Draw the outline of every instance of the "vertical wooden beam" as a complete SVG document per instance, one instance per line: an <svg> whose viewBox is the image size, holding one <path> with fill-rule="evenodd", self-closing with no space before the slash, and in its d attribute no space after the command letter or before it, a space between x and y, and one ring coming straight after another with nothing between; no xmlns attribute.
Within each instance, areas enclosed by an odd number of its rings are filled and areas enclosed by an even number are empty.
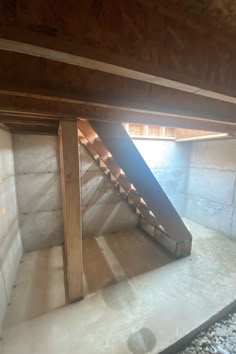
<svg viewBox="0 0 236 354"><path fill-rule="evenodd" d="M68 301L71 302L81 299L83 296L83 273L82 250L82 224L80 200L80 170L79 149L79 145L76 121L61 121L59 130L60 140L60 150L61 172L62 195L63 203L64 225L65 262L66 264L65 276L67 289Z"/></svg>

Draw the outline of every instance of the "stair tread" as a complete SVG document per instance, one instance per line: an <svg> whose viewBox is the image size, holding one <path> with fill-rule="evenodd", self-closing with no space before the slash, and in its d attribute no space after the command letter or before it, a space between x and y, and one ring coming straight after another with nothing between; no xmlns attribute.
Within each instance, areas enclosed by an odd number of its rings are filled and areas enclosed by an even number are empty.
<svg viewBox="0 0 236 354"><path fill-rule="evenodd" d="M141 202L138 207L138 208L144 217L145 216L149 216L150 214L150 210L147 205L142 202Z"/></svg>
<svg viewBox="0 0 236 354"><path fill-rule="evenodd" d="M133 200L137 207L139 205L141 201L141 197L139 195L136 190L132 189L131 188L127 195L130 199L131 197L131 200Z"/></svg>
<svg viewBox="0 0 236 354"><path fill-rule="evenodd" d="M121 173L117 179L120 185L126 192L126 193L130 190L132 185L131 183L125 175L122 174Z"/></svg>
<svg viewBox="0 0 236 354"><path fill-rule="evenodd" d="M94 130L86 120L79 120L78 123L78 127L80 131L85 137L86 135L87 140L91 143L95 140L98 135L97 134Z"/></svg>
<svg viewBox="0 0 236 354"><path fill-rule="evenodd" d="M109 157L109 158L106 159L105 162L106 165L114 176L117 177L120 175L121 171L120 167L119 167L113 159Z"/></svg>
<svg viewBox="0 0 236 354"><path fill-rule="evenodd" d="M104 160L109 156L109 152L102 142L97 140L96 138L92 144L93 147L101 158Z"/></svg>

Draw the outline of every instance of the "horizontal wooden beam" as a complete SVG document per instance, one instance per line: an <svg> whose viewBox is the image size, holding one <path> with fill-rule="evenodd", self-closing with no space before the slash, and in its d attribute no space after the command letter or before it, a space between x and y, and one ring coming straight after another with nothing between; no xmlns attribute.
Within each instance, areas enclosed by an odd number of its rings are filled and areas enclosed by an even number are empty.
<svg viewBox="0 0 236 354"><path fill-rule="evenodd" d="M137 80L178 90L223 101L236 104L236 97L223 94L209 90L205 90L204 88L168 79L155 75L143 72L139 69L140 71L128 68L127 61L124 62L125 67L120 66L92 59L82 56L83 50L78 50L81 55L72 54L67 52L66 46L63 48L60 40L57 45L58 50L51 49L52 43L48 45L48 48L43 47L27 43L26 40L22 40L22 42L0 38L0 49L6 51L19 53L42 58L90 69L96 70L107 73ZM55 40L53 40L53 46L55 46ZM76 53L76 50L72 51ZM130 67L132 67L131 63Z"/></svg>
<svg viewBox="0 0 236 354"><path fill-rule="evenodd" d="M110 121L135 123L166 126L171 127L176 127L188 129L206 130L219 132L236 133L236 122L232 123L228 122L220 122L212 120L202 119L196 117L182 116L175 114L166 114L158 112L153 112L135 109L130 109L126 107L119 107L108 105L96 104L77 100L65 99L62 100L56 97L52 100L50 96L44 100L42 95L40 99L32 97L16 96L12 95L0 95L0 113L9 115L14 114L24 118L33 113L35 117L46 117L53 121L58 120L58 115L63 115L63 120L71 120L72 118L76 119L78 117L103 121Z"/></svg>
<svg viewBox="0 0 236 354"><path fill-rule="evenodd" d="M135 109L143 112L158 113L170 115L197 117L207 120L231 122L235 122L235 105L233 104L195 95L185 92L126 78L116 76L100 72L64 64L43 59L28 57L21 54L14 54L5 52L1 55L0 78L0 93L13 96L47 100L51 101L56 100L64 103L85 102L92 104L103 106L121 107L121 109ZM60 111L57 114L62 116Z"/></svg>
<svg viewBox="0 0 236 354"><path fill-rule="evenodd" d="M24 119L30 121L34 120L32 119L39 120L37 119L46 121L45 122L49 121L48 122L52 123L53 120L55 124L56 124L62 119L65 117L60 114L55 113L51 113L47 112L48 113L41 112L31 111L33 112L27 111L25 111L22 117ZM0 115L1 120L8 119L12 119L12 120L20 118L19 117L19 113L17 112L10 112L7 110L3 110L5 109L1 110ZM73 114L71 117L69 116L66 117L71 118L73 119ZM1 97L1 93L0 95Z"/></svg>
<svg viewBox="0 0 236 354"><path fill-rule="evenodd" d="M231 138L226 134L222 133L217 133L219 134L212 135L212 134L200 136L185 138L176 139L177 144L178 143L191 142L201 141L218 140L227 140Z"/></svg>
<svg viewBox="0 0 236 354"><path fill-rule="evenodd" d="M183 142L194 141L220 139L225 139L230 138L230 135L233 135L232 132L226 133L222 133L211 131L194 130L182 129L176 129L176 142Z"/></svg>
<svg viewBox="0 0 236 354"><path fill-rule="evenodd" d="M163 56L172 58L172 67L163 65L157 65L157 62L145 62L140 60L135 56L124 55L122 50L114 55L111 51L106 48L98 51L97 46L88 46L81 44L76 40L61 38L55 38L30 31L23 31L14 27L9 28L9 26L0 28L0 49L6 51L24 54L47 59L68 64L137 80L174 89L231 103L236 103L236 98L235 91L227 88L226 84L227 80L228 70L225 66L229 65L229 60L233 64L236 58L236 51L234 47L224 43L224 47L221 47L221 51L227 56L227 63L222 61L221 56L215 51L219 44L216 40L209 44L201 33L196 33L187 27L181 28L174 21L168 23L168 19L166 19L168 24L165 30L166 33L174 43L171 47L165 46L163 42L163 32L164 28L160 28L157 33L157 42L152 40L148 42L150 46L149 51L155 51L157 56L161 58ZM187 57L186 47L193 50L197 57L192 57L191 66L197 68L196 75L193 74L193 69L190 76L181 66L185 63L182 52ZM199 65L199 59L205 72L205 78L203 77L201 68ZM217 72L220 66L221 70L221 78ZM161 41L158 43L158 35L162 35ZM224 85L220 85L223 76ZM164 26L163 20L158 24ZM231 83L233 78L228 77ZM152 14L148 12L150 19ZM188 30L188 34L184 32ZM109 34L107 34L110 41Z"/></svg>
<svg viewBox="0 0 236 354"><path fill-rule="evenodd" d="M215 135L217 133L213 131L210 131L195 130L180 129L176 129L176 139L180 139L191 138L205 136L211 135Z"/></svg>
<svg viewBox="0 0 236 354"><path fill-rule="evenodd" d="M43 134L58 135L59 120L46 119L42 116L31 114L32 115L27 114L23 115L14 113L10 114L6 112L7 113L0 113L0 122L4 123L8 127L12 133L17 133L28 134L32 133Z"/></svg>
<svg viewBox="0 0 236 354"><path fill-rule="evenodd" d="M38 125L35 124L33 125L17 123L19 124L7 122L6 125L12 133L29 134L39 134L54 135L58 135L58 126L46 126L38 124Z"/></svg>
<svg viewBox="0 0 236 354"><path fill-rule="evenodd" d="M58 128L59 124L59 121L55 120L42 118L41 116L36 117L32 115L33 116L27 115L27 117L17 114L1 114L0 112L0 121L3 123L13 125L13 124L25 126L32 126L37 125L35 126L49 127L53 127Z"/></svg>

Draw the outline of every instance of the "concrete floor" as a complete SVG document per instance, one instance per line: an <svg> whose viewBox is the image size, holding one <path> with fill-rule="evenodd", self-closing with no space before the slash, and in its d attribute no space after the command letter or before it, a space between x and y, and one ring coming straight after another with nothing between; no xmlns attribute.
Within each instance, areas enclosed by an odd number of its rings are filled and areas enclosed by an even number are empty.
<svg viewBox="0 0 236 354"><path fill-rule="evenodd" d="M125 279L156 269L173 261L172 257L160 247L154 240L147 236L141 230L135 229L131 231L108 234L103 237L88 239L83 240L84 254L84 288L85 296L98 290ZM18 270L14 287L11 296L4 325L5 329L12 327L22 322L33 319L60 308L65 305L65 298L64 277L62 247L58 246L52 248L26 253L23 257Z"/></svg>
<svg viewBox="0 0 236 354"><path fill-rule="evenodd" d="M187 225L191 230L194 238L192 256L174 262L165 254L159 253L159 248L151 245L137 230L126 235L118 234L116 238L101 237L96 240L89 240L85 248L87 263L85 261L85 281L88 294L83 301L57 309L63 304L64 299L59 289L60 296L55 296L54 286L50 281L61 268L61 261L52 261L54 252L59 255L59 251L52 249L49 264L56 264L46 277L45 293L53 292L46 297L47 306L43 308L41 301L39 306L42 310L41 316L29 306L29 317L16 315L19 306L23 306L16 293L17 286L13 291L13 299L6 318L2 344L4 354L43 354L50 353L65 354L74 353L89 354L93 353L104 354L134 354L157 353L168 347L199 326L236 299L236 244L218 233L186 220ZM38 298L35 277L29 277L28 282L33 293L34 306L38 308ZM107 262L94 262L92 254L102 254ZM45 277L39 276L37 281L38 287ZM18 285L21 271L19 270L16 281ZM107 287L95 291L102 284ZM47 300L55 298L55 303ZM54 311L45 313L49 308ZM31 257L30 253L24 257ZM107 274L103 274L105 267ZM24 258L22 266L26 263ZM61 280L55 282L61 284Z"/></svg>
<svg viewBox="0 0 236 354"><path fill-rule="evenodd" d="M17 273L14 287L12 290L11 301L8 307L6 317L4 323L4 328L6 329L14 326L28 320L31 320L49 312L57 309L65 305L64 272L63 267L62 246L32 252L24 254Z"/></svg>
<svg viewBox="0 0 236 354"><path fill-rule="evenodd" d="M120 232L106 235L91 239L87 239L83 241L84 257L84 274L85 292L90 293L121 281L125 279L134 277L140 274L145 273L165 265L173 261L173 258L166 252L151 238L138 229L131 230L133 231Z"/></svg>

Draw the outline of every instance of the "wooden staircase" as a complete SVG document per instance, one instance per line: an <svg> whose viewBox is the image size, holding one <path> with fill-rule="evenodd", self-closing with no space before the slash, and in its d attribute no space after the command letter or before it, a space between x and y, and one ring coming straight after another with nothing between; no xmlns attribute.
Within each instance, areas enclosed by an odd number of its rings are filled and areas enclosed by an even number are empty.
<svg viewBox="0 0 236 354"><path fill-rule="evenodd" d="M98 135L93 126L94 122L80 119L78 122L78 135L81 144L85 146L88 151L97 162L105 175L107 175L113 185L127 202L139 217L139 226L146 231L167 249L176 257L181 257L190 254L191 250L191 236L188 231L187 242L182 240L177 240L170 235L168 233L162 225L161 221L149 206L145 198L145 194L141 195L138 191L135 185L131 183L131 179L127 177L126 173L122 170L121 165L117 163L114 157L102 141L104 137L101 139ZM127 134L126 140L128 138L132 142ZM110 123L101 123L104 124L108 124L108 128ZM102 136L102 130L99 135Z"/></svg>

